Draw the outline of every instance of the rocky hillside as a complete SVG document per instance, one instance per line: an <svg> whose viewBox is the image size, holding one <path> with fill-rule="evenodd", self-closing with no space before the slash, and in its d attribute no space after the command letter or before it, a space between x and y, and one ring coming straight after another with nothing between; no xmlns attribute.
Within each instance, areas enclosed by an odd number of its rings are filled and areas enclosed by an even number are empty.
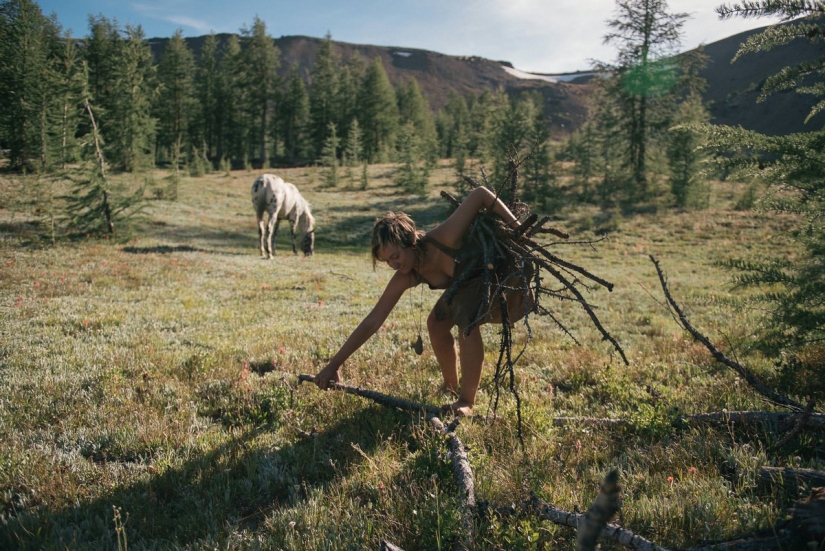
<svg viewBox="0 0 825 551"><path fill-rule="evenodd" d="M337 52L345 61L356 54L368 62L379 56L393 85L413 76L435 112L443 106L451 89L463 94L502 89L512 96L526 90L538 90L542 95L554 136L560 137L579 127L586 117L586 101L592 89L591 74L584 72L568 75L531 75L515 70L509 62L491 60L479 57L456 57L425 50L333 42ZM769 134L781 134L821 129L825 124L825 114L815 118L806 126L802 122L815 101L813 97L790 92L779 93L762 103L756 103L759 88L767 77L787 65L788 60L806 60L825 54L825 41L815 45L800 41L775 50L745 56L732 65L730 61L741 43L757 29L732 36L704 46L704 50L710 60L703 74L708 83L705 99L709 102L713 123L735 125ZM323 39L300 36L284 36L274 40L281 53L281 71L284 75L294 64L307 77ZM186 39L197 57L205 37ZM155 54L159 56L167 39L150 39ZM229 35L218 35L223 40Z"/></svg>

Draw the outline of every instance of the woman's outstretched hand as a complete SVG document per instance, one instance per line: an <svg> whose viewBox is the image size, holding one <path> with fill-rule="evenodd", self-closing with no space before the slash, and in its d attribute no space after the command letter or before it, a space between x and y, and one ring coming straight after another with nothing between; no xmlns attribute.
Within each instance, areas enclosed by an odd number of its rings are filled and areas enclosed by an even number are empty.
<svg viewBox="0 0 825 551"><path fill-rule="evenodd" d="M322 390L328 389L330 382L338 383L340 379L338 372L338 368L329 364L314 377L313 382Z"/></svg>

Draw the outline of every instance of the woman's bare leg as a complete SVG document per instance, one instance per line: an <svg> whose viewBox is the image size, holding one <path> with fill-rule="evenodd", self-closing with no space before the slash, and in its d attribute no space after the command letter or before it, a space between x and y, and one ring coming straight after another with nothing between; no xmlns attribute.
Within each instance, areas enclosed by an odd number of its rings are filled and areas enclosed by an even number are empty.
<svg viewBox="0 0 825 551"><path fill-rule="evenodd" d="M442 373L444 383L442 389L451 393L455 393L459 383L457 369L457 354L455 346L455 342L451 332L453 323L451 318L444 319L439 321L434 309L429 315L427 321L427 326L432 347Z"/></svg>
<svg viewBox="0 0 825 551"><path fill-rule="evenodd" d="M484 356L484 351L480 328L475 327L470 334L465 336L463 331L459 331L459 343L461 371L461 388L459 398L449 408L457 414L464 415L472 415L476 395L480 382Z"/></svg>

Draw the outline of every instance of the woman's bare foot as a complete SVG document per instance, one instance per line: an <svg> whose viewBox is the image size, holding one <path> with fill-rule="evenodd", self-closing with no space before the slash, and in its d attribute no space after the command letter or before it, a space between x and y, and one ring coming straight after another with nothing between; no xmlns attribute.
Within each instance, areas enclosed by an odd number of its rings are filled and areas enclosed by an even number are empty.
<svg viewBox="0 0 825 551"><path fill-rule="evenodd" d="M467 417L472 416L473 412L473 404L460 399L451 404L442 406L442 409L448 412L451 412L460 417Z"/></svg>

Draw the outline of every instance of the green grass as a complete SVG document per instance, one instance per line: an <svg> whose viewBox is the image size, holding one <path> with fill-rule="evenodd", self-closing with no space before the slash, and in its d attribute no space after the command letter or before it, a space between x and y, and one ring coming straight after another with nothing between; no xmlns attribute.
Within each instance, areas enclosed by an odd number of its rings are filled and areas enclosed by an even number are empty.
<svg viewBox="0 0 825 551"><path fill-rule="evenodd" d="M315 168L278 171L304 191L318 220L316 257L294 257L282 226L276 260L261 260L248 188L259 172L235 172L182 180L177 201L152 200L127 237L59 239L53 247L34 198L41 189L34 180L4 175L0 181L0 474L0 549L375 549L384 538L406 549L448 549L461 538L457 493L446 448L419 414L387 410L355 397L295 383L297 374L317 372L372 306L392 272L387 268L372 269L367 245L373 219L390 210L405 210L428 229L446 216L447 206L437 193L451 187L448 167L437 169L424 199L403 194L391 184L393 166L371 166L369 189L325 189ZM773 363L749 349L759 317L728 305L730 276L713 263L729 257L792 254L778 238L790 220L730 210L744 187L719 183L712 187L714 211L633 215L579 208L562 210L555 225L572 233L572 240L593 239L608 229L607 239L594 247L558 245L553 250L617 285L612 293L596 289L590 297L605 325L622 344L632 364L624 367L581 312L567 304L546 303L576 333L578 347L544 318L530 318L533 337L517 370L525 423L526 449L518 447L514 401L504 394L497 423L462 423L457 432L468 447L479 499L497 505L519 502L529 490L562 509L588 508L608 470L619 468L623 490L622 523L663 546L682 547L769 527L795 497L756 486L760 465L822 468L822 442L805 435L769 452L777 437L766 430L701 427L674 430L669 423L675 413L767 408L764 402L676 325L665 306L649 253L661 261L673 294L699 329L770 383L775 376ZM410 348L422 307L425 314L438 295L428 290L404 298L381 331L343 366L345 381L418 402L440 405L438 366L429 348L419 358ZM574 549L576 533L522 513L515 518L478 521L478 549ZM553 427L555 416L619 417L633 420L630 428ZM488 412L490 375L497 351L496 328L484 327L488 357L476 412ZM315 438L300 438L296 430L319 433ZM516 344L526 341L521 326L515 332Z"/></svg>

